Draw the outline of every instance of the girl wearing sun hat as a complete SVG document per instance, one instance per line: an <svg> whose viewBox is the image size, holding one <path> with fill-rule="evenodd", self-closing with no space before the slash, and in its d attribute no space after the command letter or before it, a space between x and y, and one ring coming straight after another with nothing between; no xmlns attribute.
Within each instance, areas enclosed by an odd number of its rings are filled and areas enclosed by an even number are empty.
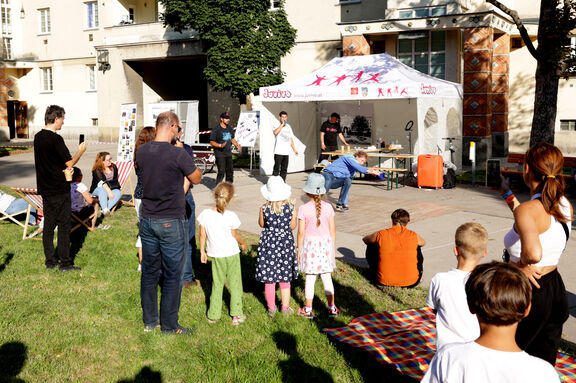
<svg viewBox="0 0 576 383"><path fill-rule="evenodd" d="M266 201L260 208L259 217L259 224L263 229L259 242L256 272L256 280L265 283L265 295L269 314L272 318L277 312L275 300L276 294L276 282L280 284L281 299L282 305L281 310L284 315L289 315L294 312L290 305L290 281L298 277L298 267L295 250L295 243L292 230L296 227L296 220L294 204L290 199L291 187L285 184L281 176L271 176L266 185L261 187L261 192Z"/></svg>

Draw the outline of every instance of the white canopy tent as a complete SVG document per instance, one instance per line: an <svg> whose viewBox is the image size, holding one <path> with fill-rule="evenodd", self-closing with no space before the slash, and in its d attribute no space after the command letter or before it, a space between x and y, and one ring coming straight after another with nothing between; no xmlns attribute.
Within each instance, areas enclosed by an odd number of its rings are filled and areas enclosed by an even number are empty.
<svg viewBox="0 0 576 383"><path fill-rule="evenodd" d="M402 151L417 154L436 154L440 152L449 160L448 142L443 137L456 137L456 151L452 159L460 169L461 158L462 85L429 76L403 64L388 54L337 57L318 70L297 80L274 86L260 88L259 106L260 113L260 146L261 172L268 175L272 173L274 141L273 129L279 125L278 112L285 110L296 137L306 145L305 153L298 156L291 155L288 172L294 172L310 169L316 161L320 153L319 136L320 125L334 111L344 110L348 116L341 115L341 120L352 120L355 113L364 114L369 110L371 125L371 144L376 144L380 137L387 142L396 141L406 149ZM405 127L410 120L414 122L411 134L411 148Z"/></svg>

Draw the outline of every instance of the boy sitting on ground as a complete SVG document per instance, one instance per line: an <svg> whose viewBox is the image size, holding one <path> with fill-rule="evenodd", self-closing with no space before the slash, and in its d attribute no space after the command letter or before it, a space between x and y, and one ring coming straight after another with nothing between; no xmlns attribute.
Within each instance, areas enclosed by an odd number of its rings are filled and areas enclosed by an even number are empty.
<svg viewBox="0 0 576 383"><path fill-rule="evenodd" d="M468 310L465 289L465 285L470 273L478 264L481 258L485 257L487 253L488 234L484 227L477 223L465 223L456 229L454 253L457 259L457 268L444 272L438 273L432 278L427 298L427 305L436 312L436 321L437 339L436 344L437 350L445 344L457 342L468 342L476 339L480 333L478 321L475 316Z"/></svg>
<svg viewBox="0 0 576 383"><path fill-rule="evenodd" d="M515 334L519 321L528 315L531 305L531 288L529 280L514 264L495 262L478 265L470 275L465 287L468 305L471 312L476 314L480 325L480 337L473 342L447 344L436 353L422 382L426 383L435 382L505 382L561 382L555 368L544 360L531 356L520 349L515 340Z"/></svg>
<svg viewBox="0 0 576 383"><path fill-rule="evenodd" d="M73 171L72 181L70 185L71 201L71 208L72 212L82 219L88 217L93 213L95 213L91 222L91 229L94 230L98 214L98 198L90 194L86 185L82 183L83 175L80 169L74 166Z"/></svg>

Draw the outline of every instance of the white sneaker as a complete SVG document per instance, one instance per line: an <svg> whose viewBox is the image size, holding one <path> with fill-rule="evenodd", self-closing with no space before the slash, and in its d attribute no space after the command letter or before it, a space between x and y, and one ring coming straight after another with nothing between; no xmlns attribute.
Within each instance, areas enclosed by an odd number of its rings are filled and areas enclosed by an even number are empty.
<svg viewBox="0 0 576 383"><path fill-rule="evenodd" d="M137 270L139 272L141 272L141 264L139 264Z"/></svg>
<svg viewBox="0 0 576 383"><path fill-rule="evenodd" d="M103 209L102 211L102 215L104 216L108 216L110 214L110 210L108 209Z"/></svg>

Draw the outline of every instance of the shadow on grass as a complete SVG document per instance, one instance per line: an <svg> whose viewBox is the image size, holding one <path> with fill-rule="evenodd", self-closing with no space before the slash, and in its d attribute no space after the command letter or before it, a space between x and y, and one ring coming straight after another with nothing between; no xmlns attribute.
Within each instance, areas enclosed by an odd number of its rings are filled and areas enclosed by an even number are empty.
<svg viewBox="0 0 576 383"><path fill-rule="evenodd" d="M0 273L3 272L14 257L15 254L11 252L5 254L5 258L3 262L0 265Z"/></svg>
<svg viewBox="0 0 576 383"><path fill-rule="evenodd" d="M20 342L9 342L3 344L0 348L0 382L25 382L23 379L17 378L24 366L27 359L27 349L26 345Z"/></svg>
<svg viewBox="0 0 576 383"><path fill-rule="evenodd" d="M134 379L130 379L122 380L118 381L118 383L162 383L162 377L160 372L152 370L150 367L146 366L141 369L137 375L135 375Z"/></svg>
<svg viewBox="0 0 576 383"><path fill-rule="evenodd" d="M312 366L304 361L299 355L297 351L297 342L295 336L286 332L280 331L273 333L273 338L279 350L288 355L289 359L285 361L279 361L278 366L282 372L282 382L333 382L332 378L327 372L320 368Z"/></svg>
<svg viewBox="0 0 576 383"><path fill-rule="evenodd" d="M70 234L70 256L73 262L74 262L77 255L82 248L86 239L88 231L85 227L81 227ZM60 246L59 242L57 246Z"/></svg>

